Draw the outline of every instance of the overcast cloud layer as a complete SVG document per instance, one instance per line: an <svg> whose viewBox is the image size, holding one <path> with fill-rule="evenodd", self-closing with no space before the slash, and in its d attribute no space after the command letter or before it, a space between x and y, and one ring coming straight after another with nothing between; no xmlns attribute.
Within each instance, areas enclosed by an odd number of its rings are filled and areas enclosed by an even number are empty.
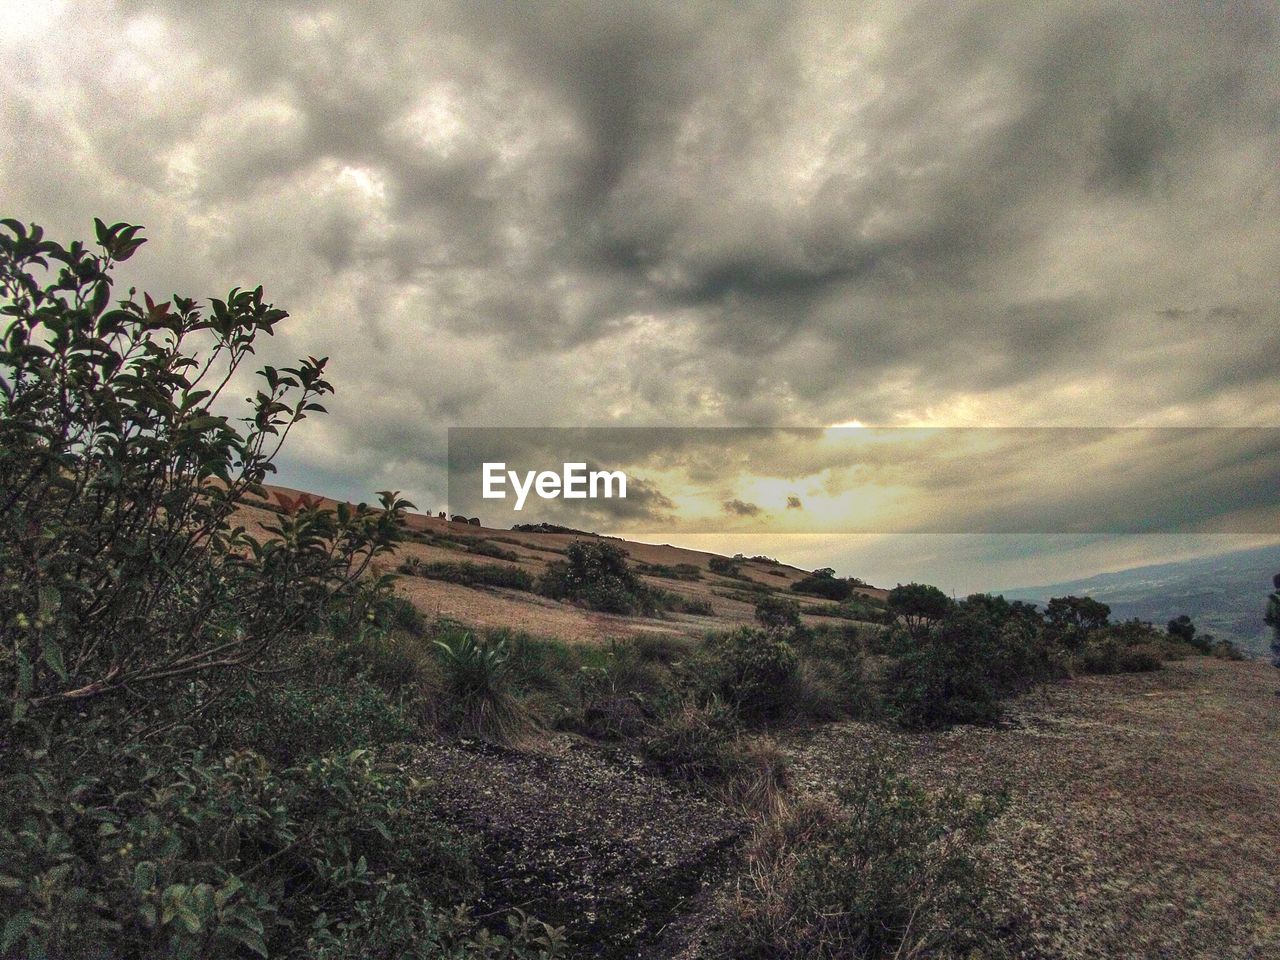
<svg viewBox="0 0 1280 960"><path fill-rule="evenodd" d="M332 355L333 413L300 434L285 476L342 496L394 484L430 508L444 496L444 429L451 425L1280 425L1280 177L1280 19L1274 2L936 3L534 4L0 3L0 195L4 214L42 223L57 237L87 236L92 216L144 223L151 238L134 271L145 288L205 296L259 281L292 314L268 356Z"/></svg>

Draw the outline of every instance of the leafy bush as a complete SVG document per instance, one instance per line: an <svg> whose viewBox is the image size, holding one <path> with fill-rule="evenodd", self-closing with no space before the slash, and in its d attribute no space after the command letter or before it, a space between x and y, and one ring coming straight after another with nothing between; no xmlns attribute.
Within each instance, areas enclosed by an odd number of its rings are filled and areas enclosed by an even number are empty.
<svg viewBox="0 0 1280 960"><path fill-rule="evenodd" d="M997 658L995 628L982 617L956 615L942 622L937 630L926 633L905 647L900 656L890 667L885 678L885 701L890 710L905 727L936 729L959 723L990 722L998 718L1002 691L993 676L993 666Z"/></svg>
<svg viewBox="0 0 1280 960"><path fill-rule="evenodd" d="M438 907L474 896L476 885L469 846L436 820L428 796L411 779L379 771L368 753L356 750L276 770L251 750L213 759L198 749L118 744L100 728L75 745L75 764L58 746L24 750L22 772L7 774L0 789L21 829L0 831L0 857L6 871L4 951L23 943L32 956L297 957L372 955L430 958L467 955L476 926L464 910ZM552 955L555 933L539 929L486 955L509 957Z"/></svg>
<svg viewBox="0 0 1280 960"><path fill-rule="evenodd" d="M6 324L0 342L0 655L0 685L15 692L15 713L68 706L121 691L228 682L227 675L263 659L270 646L310 630L333 598L351 590L376 557L398 541L405 501L384 492L382 511L342 504L328 510L313 499L280 497L282 508L261 541L228 524L239 500L249 492L259 495L282 442L332 388L323 376L326 361L309 357L291 368L264 367L241 428L216 411L232 375L252 354L254 340L288 316L264 300L262 290L235 290L202 312L191 299L111 301L112 269L144 243L136 226L96 222L99 253L46 240L39 229L7 219L0 234L0 292ZM42 272L51 260L57 270L50 280Z"/></svg>
<svg viewBox="0 0 1280 960"><path fill-rule="evenodd" d="M991 801L973 801L955 793L929 794L889 770L881 761L872 761L841 791L836 805L809 799L794 805L784 816L759 823L748 849L746 876L729 903L728 918L713 944L713 955L734 958L844 960L851 958L988 956L995 939L988 899L987 866L974 852L999 806Z"/></svg>
<svg viewBox="0 0 1280 960"><path fill-rule="evenodd" d="M98 251L46 241L39 229L6 220L0 233L0 671L0 955L70 957L535 957L558 953L558 934L516 917L510 935L489 934L460 905L477 894L466 845L440 825L427 798L402 771L388 772L351 742L383 743L403 735L421 665L390 635L424 627L411 608L392 602L389 577L374 575L373 561L401 539L405 501L384 492L381 510L277 493L261 538L230 524L241 501L263 502L274 458L293 429L330 390L322 361L310 357L289 368L262 367L246 416L237 422L220 413L256 338L286 318L256 291L235 290L203 311L189 298L111 300L111 270L143 244L137 226L97 224ZM309 639L327 627L343 638L331 645Z"/></svg>
<svg viewBox="0 0 1280 960"><path fill-rule="evenodd" d="M838 602L846 600L853 594L854 586L849 580L834 577L834 572L824 568L792 583L790 590L797 592L817 596Z"/></svg>
<svg viewBox="0 0 1280 960"><path fill-rule="evenodd" d="M784 597L768 596L756 601L754 613L756 620L765 630L787 634L793 634L801 625L799 602Z"/></svg>
<svg viewBox="0 0 1280 960"><path fill-rule="evenodd" d="M540 591L554 599L578 602L592 609L619 614L652 613L657 609L653 593L628 566L625 552L615 544L602 541L577 540L568 547L565 561L556 561L550 564L540 583Z"/></svg>
<svg viewBox="0 0 1280 960"><path fill-rule="evenodd" d="M714 638L712 647L717 663L720 694L747 718L763 718L776 715L785 704L788 690L797 668L797 658L792 645L776 634L745 627Z"/></svg>
<svg viewBox="0 0 1280 960"><path fill-rule="evenodd" d="M256 745L272 762L291 764L342 749L368 748L407 739L416 730L408 712L381 688L362 678L339 685L310 686L296 683L253 685L230 698L224 710L223 738L239 746Z"/></svg>
<svg viewBox="0 0 1280 960"><path fill-rule="evenodd" d="M399 571L404 574L468 586L490 586L531 592L535 585L533 576L523 569L492 564L477 564L469 562L451 562L445 561L423 562L416 558L409 558L400 565Z"/></svg>

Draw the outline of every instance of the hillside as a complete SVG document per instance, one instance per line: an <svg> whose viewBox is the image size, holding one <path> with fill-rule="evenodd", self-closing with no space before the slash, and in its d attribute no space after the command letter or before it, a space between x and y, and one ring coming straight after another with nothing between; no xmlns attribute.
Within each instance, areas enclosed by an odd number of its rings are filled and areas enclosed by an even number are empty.
<svg viewBox="0 0 1280 960"><path fill-rule="evenodd" d="M837 604L789 589L809 572L762 557L738 561L736 575L711 571L712 554L669 545L616 540L585 533L545 533L495 529L418 514L408 514L409 537L380 568L390 572L406 562L423 564L468 564L522 571L536 580L574 541L609 539L624 549L632 566L649 586L678 595L693 607L709 609L710 613L663 612L659 617L622 616L597 612L545 598L529 590L448 582L433 576L403 575L396 589L429 618L443 618L482 628L514 628L571 642L641 634L697 635L709 630L753 622L755 601L762 595L781 594L800 602L803 619L809 624L840 622ZM270 520L272 504L243 507L236 521L252 529ZM888 591L870 586L857 588L856 594L872 604L882 603ZM272 495L298 496L299 491L273 486Z"/></svg>
<svg viewBox="0 0 1280 960"><path fill-rule="evenodd" d="M1266 655L1271 635L1263 622L1265 599L1271 588L1273 574L1280 573L1280 546L1272 546L1185 561L1138 567L1055 584L999 591L1009 598L1044 603L1051 597L1070 595L1090 596L1111 606L1114 619L1136 618L1162 625L1182 613L1190 616L1200 630L1234 642L1253 656Z"/></svg>

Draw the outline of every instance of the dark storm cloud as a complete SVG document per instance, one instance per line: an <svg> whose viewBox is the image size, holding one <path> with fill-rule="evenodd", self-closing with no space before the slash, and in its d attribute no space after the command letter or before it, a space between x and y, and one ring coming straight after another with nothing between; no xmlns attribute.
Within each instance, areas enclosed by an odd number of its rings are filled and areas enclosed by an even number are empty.
<svg viewBox="0 0 1280 960"><path fill-rule="evenodd" d="M269 350L330 354L340 393L324 434L298 453L319 470L326 458L347 457L354 469L419 463L429 492L441 494L439 430L452 423L1195 423L1274 422L1279 239L1280 192L1273 169L1280 129L1274 4L941 2L896 4L441 3L101 4L71 25L69 8L5 46L2 168L11 212L71 235L98 214L146 222L154 238L142 279L190 293L223 292L231 283L262 282L298 319Z"/></svg>
<svg viewBox="0 0 1280 960"><path fill-rule="evenodd" d="M762 508L757 504L734 498L724 502L722 506L725 513L739 517L759 517L763 512Z"/></svg>

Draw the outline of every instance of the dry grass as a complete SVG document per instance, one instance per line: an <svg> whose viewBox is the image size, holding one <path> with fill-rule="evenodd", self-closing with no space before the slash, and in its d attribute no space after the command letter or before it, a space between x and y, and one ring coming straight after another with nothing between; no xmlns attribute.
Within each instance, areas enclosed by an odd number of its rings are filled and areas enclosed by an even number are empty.
<svg viewBox="0 0 1280 960"><path fill-rule="evenodd" d="M958 728L945 733L911 736L856 722L832 725L789 745L793 776L801 789L823 792L838 784L860 742L891 739L913 757L908 772L926 783L975 791L1008 790L1010 806L995 828L991 851L998 868L1001 897L1009 913L1028 917L1027 955L1063 957L1280 958L1280 819L1275 812L1280 778L1280 674L1265 665L1193 658L1150 674L1082 678L1051 686L1015 704L1005 729Z"/></svg>

